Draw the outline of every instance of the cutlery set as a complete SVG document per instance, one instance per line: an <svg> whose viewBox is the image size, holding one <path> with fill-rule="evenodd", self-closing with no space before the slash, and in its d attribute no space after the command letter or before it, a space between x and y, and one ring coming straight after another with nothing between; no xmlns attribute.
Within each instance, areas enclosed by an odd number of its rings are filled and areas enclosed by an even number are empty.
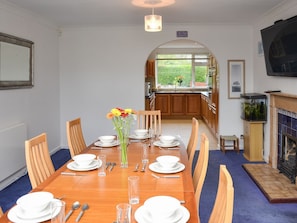
<svg viewBox="0 0 297 223"><path fill-rule="evenodd" d="M74 211L78 209L79 207L80 209L80 205L79 201L75 201L72 205L72 208L71 209L67 214L65 218L65 221L67 221ZM81 210L78 216L77 217L75 222L79 222L84 213L88 208L89 210L89 205L86 203L82 205Z"/></svg>

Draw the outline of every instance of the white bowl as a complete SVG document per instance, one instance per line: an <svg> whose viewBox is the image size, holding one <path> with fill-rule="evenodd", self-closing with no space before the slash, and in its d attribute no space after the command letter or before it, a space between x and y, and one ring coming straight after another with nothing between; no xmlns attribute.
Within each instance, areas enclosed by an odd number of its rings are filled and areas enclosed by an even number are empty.
<svg viewBox="0 0 297 223"><path fill-rule="evenodd" d="M167 196L155 196L148 199L144 202L144 206L149 212L154 222L162 222L162 219L164 219L164 223L167 219L170 219L176 212L180 206L180 201L173 197Z"/></svg>
<svg viewBox="0 0 297 223"><path fill-rule="evenodd" d="M115 136L109 135L105 135L107 136L100 136L99 139L103 144L108 144L112 143L115 139Z"/></svg>
<svg viewBox="0 0 297 223"><path fill-rule="evenodd" d="M165 169L169 169L172 168L177 165L177 164L180 159L179 157L175 156L167 155L163 155L165 156L160 156L156 158L157 162Z"/></svg>
<svg viewBox="0 0 297 223"><path fill-rule="evenodd" d="M75 163L81 167L86 167L88 166L95 160L96 156L97 155L92 154L81 154L74 156L73 159L75 162Z"/></svg>
<svg viewBox="0 0 297 223"><path fill-rule="evenodd" d="M148 134L148 130L146 129L137 129L133 132L135 132L136 136L143 137L147 135Z"/></svg>
<svg viewBox="0 0 297 223"><path fill-rule="evenodd" d="M170 145L174 142L176 138L173 136L167 135L163 135L159 137L160 140L163 145Z"/></svg>
<svg viewBox="0 0 297 223"><path fill-rule="evenodd" d="M33 192L20 197L16 202L16 204L21 207L21 209L27 214L31 214L29 213L35 214L42 211L49 206L54 197L52 193L48 192Z"/></svg>

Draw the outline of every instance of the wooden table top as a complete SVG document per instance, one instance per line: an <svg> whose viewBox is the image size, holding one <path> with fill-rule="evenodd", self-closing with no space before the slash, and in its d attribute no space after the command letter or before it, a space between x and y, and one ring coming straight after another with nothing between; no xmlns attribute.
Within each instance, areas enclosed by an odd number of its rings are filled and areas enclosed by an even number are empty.
<svg viewBox="0 0 297 223"><path fill-rule="evenodd" d="M117 162L112 172L106 171L106 176L99 178L97 170L75 173L83 174L83 176L75 176L61 175L61 172L74 172L68 169L67 165L71 160L64 165L59 169L49 178L32 191L47 191L53 193L55 197L64 197L63 199L66 203L66 214L71 208L73 201L79 201L81 204L88 203L90 207L85 213L79 222L84 223L99 222L103 223L113 223L116 219L116 210L115 208L118 203L128 203L128 176L136 175L140 177L140 203L136 205L132 205L132 223L136 222L134 214L138 207L142 206L144 201L150 197L160 195L165 195L172 196L180 200L184 200L186 204L182 204L190 211L190 216L189 223L194 223L198 222L197 213L197 207L194 194L194 190L192 182L191 169L189 165L186 151L183 144L181 148L176 150L162 149L156 146L149 147L149 163L145 172L133 172L137 162L142 168L141 159L142 142L132 142L128 147L128 156L129 168L120 168L120 150L116 147L100 149L92 144L83 152L99 155L99 154L105 154L107 158L107 162ZM149 164L154 162L156 158L161 155L174 155L180 157L180 162L184 164L186 168L181 172L173 174L180 175L180 178L161 178L157 179L150 174L154 173L148 168ZM67 222L74 222L80 211L76 209ZM9 221L7 217L7 212L0 220L0 223ZM157 172L156 175L162 175Z"/></svg>

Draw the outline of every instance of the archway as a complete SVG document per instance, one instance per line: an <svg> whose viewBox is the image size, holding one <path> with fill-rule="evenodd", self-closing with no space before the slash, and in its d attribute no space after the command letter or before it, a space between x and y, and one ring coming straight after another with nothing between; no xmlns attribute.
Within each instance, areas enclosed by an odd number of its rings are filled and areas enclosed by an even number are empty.
<svg viewBox="0 0 297 223"><path fill-rule="evenodd" d="M172 103L176 95L177 94L202 94L198 105L192 105L194 100L191 101L188 96L186 102L182 101L182 96L179 97L179 102L191 112L187 113L182 107L176 107L172 104L165 108L163 104L168 104L163 98L161 110L164 118L172 119L185 118L192 116L204 119L215 136L217 137L218 133L219 101L219 73L217 61L212 52L204 45L196 41L185 39L178 39L160 45L151 52L147 59L145 73L145 86L150 85L153 92L158 96L159 93L174 93L175 96L170 96ZM168 58L164 57L160 58L160 55L171 55L167 62L179 60L189 60L192 65L191 70L180 75L174 73L174 69L169 71L171 73L166 74L166 78L161 78L162 73L159 71L161 70L160 61L164 62ZM146 106L146 109L160 109L158 102L158 97L156 97L156 102L154 108ZM206 67L201 74L196 70L199 65ZM174 55L187 55L187 57L179 58L171 56ZM180 113L169 109L180 109ZM179 76L182 76L182 84L179 80ZM167 110L162 112L162 108ZM191 108L195 108L196 110L191 110ZM168 68L165 72L169 72Z"/></svg>

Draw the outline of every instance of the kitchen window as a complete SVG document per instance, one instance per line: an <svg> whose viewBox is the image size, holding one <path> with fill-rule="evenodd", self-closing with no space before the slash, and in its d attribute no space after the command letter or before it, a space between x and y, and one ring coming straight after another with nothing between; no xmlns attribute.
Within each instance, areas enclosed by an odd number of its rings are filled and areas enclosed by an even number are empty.
<svg viewBox="0 0 297 223"><path fill-rule="evenodd" d="M208 55L200 54L157 54L156 59L156 86L159 88L208 88Z"/></svg>

